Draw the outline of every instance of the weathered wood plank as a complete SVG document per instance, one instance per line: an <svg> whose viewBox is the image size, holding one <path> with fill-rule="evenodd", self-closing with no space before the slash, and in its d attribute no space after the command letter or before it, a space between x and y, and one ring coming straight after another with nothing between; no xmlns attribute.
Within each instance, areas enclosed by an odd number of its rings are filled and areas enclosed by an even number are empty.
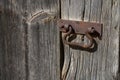
<svg viewBox="0 0 120 80"><path fill-rule="evenodd" d="M56 22L54 18L59 16L59 1L57 0L51 0L53 1L45 0L35 0L37 1L31 0L17 0L19 1L13 0L2 0L0 3L1 7L0 8L3 12L0 17L0 25L1 23L0 30L0 37L1 35L0 44L0 79L3 80L59 80L60 78L60 62L59 58L60 54L59 47L59 32L56 26Z"/></svg>
<svg viewBox="0 0 120 80"><path fill-rule="evenodd" d="M117 76L119 68L119 28L119 0L64 0L60 0L62 1L61 8L61 16L63 19L80 20L103 23L103 36L102 40L100 40L96 39L96 44L97 42L96 48L90 52L79 50L81 49L74 49L68 46L69 45L64 45L65 49L64 47L65 53L64 52L65 59L64 64L62 72L62 76L63 80L115 80ZM73 41L76 41L81 42L79 36L78 36L76 40ZM88 41L85 37L84 43L88 42Z"/></svg>
<svg viewBox="0 0 120 80"><path fill-rule="evenodd" d="M15 1L15 0L14 1L10 0L0 0L0 11L1 9L0 18L0 80L26 80L26 60L25 56L26 58L25 43L25 30L24 25L22 21L22 14L24 10L23 9L25 8L23 8L25 4L25 2L23 6L23 4L24 0Z"/></svg>
<svg viewBox="0 0 120 80"><path fill-rule="evenodd" d="M60 60L59 37L59 31L56 25L56 21L53 19L58 16L59 16L58 7L59 7L58 0L39 0L33 1L35 0L29 0L28 4L27 2L29 9L28 7L27 13L28 11L28 20L27 18L28 27L27 31L29 32L27 33L28 39L28 71L29 75L28 76L28 80L60 80Z"/></svg>

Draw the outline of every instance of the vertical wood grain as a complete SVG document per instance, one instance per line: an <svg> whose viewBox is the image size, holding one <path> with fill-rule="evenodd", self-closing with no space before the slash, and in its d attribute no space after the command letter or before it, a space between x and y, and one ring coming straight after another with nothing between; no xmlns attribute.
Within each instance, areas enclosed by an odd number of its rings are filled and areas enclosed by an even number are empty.
<svg viewBox="0 0 120 80"><path fill-rule="evenodd" d="M56 25L56 18L61 15L62 19L79 20L103 23L103 36L102 40L95 39L97 44L95 49L89 52L75 48L72 48L67 45L64 45L64 63L62 71L62 79L65 80L116 80L119 72L119 36L120 16L119 18L120 10L120 0L61 0L61 5L58 0L1 0L0 3L0 59L0 80L60 80L60 46L59 31ZM84 42L80 40L81 36L77 36L77 39L73 41L85 43L89 41L85 38Z"/></svg>
<svg viewBox="0 0 120 80"><path fill-rule="evenodd" d="M117 79L117 76L119 68L119 18L120 20L119 13L119 6L120 1L118 0L61 0L61 17L64 19L75 20L79 20L94 22L103 23L103 35L102 40L95 39L97 44L95 49L89 52L83 50L70 47L68 45L64 45L64 46L65 54L64 52L65 59L63 68L62 72L62 76L63 80L113 80ZM85 40L83 41L79 40L81 36L77 36L76 40L73 40L79 42L87 43L88 41L85 36Z"/></svg>
<svg viewBox="0 0 120 80"><path fill-rule="evenodd" d="M14 1L16 0L0 0L0 7L1 11L0 16L0 80L26 80L26 69L25 64L26 66L25 57L25 53L26 55L25 48L25 33L24 29L25 31L24 25L22 19L22 15L24 12L25 3L23 6L24 0Z"/></svg>
<svg viewBox="0 0 120 80"><path fill-rule="evenodd" d="M55 20L59 15L59 1L57 0L50 0L52 1L46 0L1 0L0 3L0 12L2 12L0 16L0 37L1 35L0 42L0 80L60 80L60 60L59 37L59 33L58 29L56 25L56 20Z"/></svg>
<svg viewBox="0 0 120 80"><path fill-rule="evenodd" d="M59 16L59 12L58 12L59 7L58 0L39 0L33 1L35 0L30 0L26 3L28 4L28 8L27 13L28 13L27 20L28 27L27 31L27 37L28 43L27 41L28 47L28 80L60 80L60 52L59 35L59 31L56 24L57 23L55 19Z"/></svg>

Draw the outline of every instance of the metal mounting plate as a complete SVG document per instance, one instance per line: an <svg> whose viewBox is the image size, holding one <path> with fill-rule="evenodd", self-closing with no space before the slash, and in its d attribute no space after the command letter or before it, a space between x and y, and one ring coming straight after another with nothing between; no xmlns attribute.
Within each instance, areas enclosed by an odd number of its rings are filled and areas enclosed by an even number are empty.
<svg viewBox="0 0 120 80"><path fill-rule="evenodd" d="M91 22L87 22L79 21L67 20L59 19L58 21L58 25L61 31L62 30L63 30L62 26L67 25L65 24L70 25L71 25L73 29L76 34L85 34L86 30L87 30L92 27L92 28L96 29L95 30L99 35L99 37L102 37L102 28L103 24L99 23Z"/></svg>

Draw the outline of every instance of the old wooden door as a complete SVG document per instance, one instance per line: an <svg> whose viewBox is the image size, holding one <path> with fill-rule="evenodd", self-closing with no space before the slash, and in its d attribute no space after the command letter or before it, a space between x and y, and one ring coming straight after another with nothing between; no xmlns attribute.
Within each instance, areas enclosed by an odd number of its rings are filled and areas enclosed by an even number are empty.
<svg viewBox="0 0 120 80"><path fill-rule="evenodd" d="M120 0L0 0L0 80L119 80L120 67L119 58L119 41L120 15L119 17L120 11ZM103 23L103 35L102 40L95 39L96 43L96 47L93 51L88 51L82 50L78 48L73 48L63 43L61 37L65 34L60 33L57 24L57 19L61 19L59 18L69 20L74 20L90 22L94 22ZM81 37L79 34L74 41L82 42L83 43L88 43L88 40L85 36L83 41L81 41Z"/></svg>

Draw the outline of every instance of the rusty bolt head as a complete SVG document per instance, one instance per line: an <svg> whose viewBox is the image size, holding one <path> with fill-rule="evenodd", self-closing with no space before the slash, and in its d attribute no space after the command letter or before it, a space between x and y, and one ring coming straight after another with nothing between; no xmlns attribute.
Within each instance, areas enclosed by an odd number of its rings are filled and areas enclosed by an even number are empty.
<svg viewBox="0 0 120 80"><path fill-rule="evenodd" d="M65 24L64 27L66 30L67 31L68 31L69 25L67 24Z"/></svg>
<svg viewBox="0 0 120 80"><path fill-rule="evenodd" d="M94 27L90 27L89 29L88 27L88 31L91 33L94 33L95 32L95 28Z"/></svg>
<svg viewBox="0 0 120 80"><path fill-rule="evenodd" d="M61 25L60 30L63 32L67 32L69 30L69 26L70 25L66 24L62 26Z"/></svg>

